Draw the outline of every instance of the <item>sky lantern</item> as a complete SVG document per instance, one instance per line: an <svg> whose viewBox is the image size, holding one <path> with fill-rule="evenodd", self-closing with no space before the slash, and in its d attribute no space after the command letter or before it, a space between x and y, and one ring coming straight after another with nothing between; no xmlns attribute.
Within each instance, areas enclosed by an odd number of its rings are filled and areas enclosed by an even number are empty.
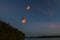
<svg viewBox="0 0 60 40"><path fill-rule="evenodd" d="M30 10L30 6L28 4L26 7L26 10Z"/></svg>
<svg viewBox="0 0 60 40"><path fill-rule="evenodd" d="M21 21L23 24L26 23L26 18L23 17L21 20Z"/></svg>

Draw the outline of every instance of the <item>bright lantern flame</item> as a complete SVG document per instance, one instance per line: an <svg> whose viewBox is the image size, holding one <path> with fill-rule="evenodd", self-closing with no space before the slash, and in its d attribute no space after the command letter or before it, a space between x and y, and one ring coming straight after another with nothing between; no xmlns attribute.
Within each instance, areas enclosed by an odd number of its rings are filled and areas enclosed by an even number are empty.
<svg viewBox="0 0 60 40"><path fill-rule="evenodd" d="M29 5L25 8L28 10L30 10L30 6Z"/></svg>
<svg viewBox="0 0 60 40"><path fill-rule="evenodd" d="M22 23L25 23L26 21L26 19L24 18L22 18Z"/></svg>

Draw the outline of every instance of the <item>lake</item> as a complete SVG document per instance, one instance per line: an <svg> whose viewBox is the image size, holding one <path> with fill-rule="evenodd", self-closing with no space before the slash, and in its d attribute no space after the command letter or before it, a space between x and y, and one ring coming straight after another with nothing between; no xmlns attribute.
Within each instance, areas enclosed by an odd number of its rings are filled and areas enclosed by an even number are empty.
<svg viewBox="0 0 60 40"><path fill-rule="evenodd" d="M60 38L25 38L25 40L60 40Z"/></svg>

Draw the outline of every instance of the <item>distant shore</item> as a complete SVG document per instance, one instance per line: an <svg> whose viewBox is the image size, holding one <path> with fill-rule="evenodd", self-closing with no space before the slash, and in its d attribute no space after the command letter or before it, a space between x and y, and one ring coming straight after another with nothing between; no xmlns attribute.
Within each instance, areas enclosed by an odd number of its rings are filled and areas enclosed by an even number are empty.
<svg viewBox="0 0 60 40"><path fill-rule="evenodd" d="M27 38L60 38L60 36L40 36L38 37L24 37Z"/></svg>

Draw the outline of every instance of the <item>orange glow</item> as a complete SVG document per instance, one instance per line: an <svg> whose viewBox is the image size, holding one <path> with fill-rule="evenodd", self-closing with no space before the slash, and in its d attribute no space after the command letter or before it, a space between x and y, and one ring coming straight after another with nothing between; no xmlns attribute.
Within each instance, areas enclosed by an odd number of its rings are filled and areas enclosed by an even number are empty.
<svg viewBox="0 0 60 40"><path fill-rule="evenodd" d="M22 18L21 22L24 23L26 22L26 18Z"/></svg>

